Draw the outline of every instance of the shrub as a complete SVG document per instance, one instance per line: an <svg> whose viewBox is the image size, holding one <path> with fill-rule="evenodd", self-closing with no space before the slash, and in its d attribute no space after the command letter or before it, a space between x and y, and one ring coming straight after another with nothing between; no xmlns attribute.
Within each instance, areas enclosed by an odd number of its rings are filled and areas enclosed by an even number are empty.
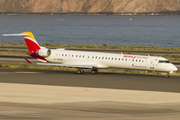
<svg viewBox="0 0 180 120"><path fill-rule="evenodd" d="M103 44L104 47L107 47L107 44Z"/></svg>

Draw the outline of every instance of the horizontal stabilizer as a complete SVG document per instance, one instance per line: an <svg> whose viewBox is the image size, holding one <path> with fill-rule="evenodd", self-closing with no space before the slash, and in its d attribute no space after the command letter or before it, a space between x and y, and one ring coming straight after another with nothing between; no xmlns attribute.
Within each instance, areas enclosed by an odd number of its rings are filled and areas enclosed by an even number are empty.
<svg viewBox="0 0 180 120"><path fill-rule="evenodd" d="M31 35L26 34L2 34L2 36L18 36L27 37Z"/></svg>

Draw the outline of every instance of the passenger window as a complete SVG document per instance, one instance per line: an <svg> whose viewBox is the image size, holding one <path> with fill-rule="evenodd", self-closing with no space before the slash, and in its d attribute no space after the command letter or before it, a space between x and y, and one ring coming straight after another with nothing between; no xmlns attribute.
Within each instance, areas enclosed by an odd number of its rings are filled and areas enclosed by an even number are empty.
<svg viewBox="0 0 180 120"><path fill-rule="evenodd" d="M104 59L104 57L101 58Z"/></svg>
<svg viewBox="0 0 180 120"><path fill-rule="evenodd" d="M73 58L73 55L72 56Z"/></svg>
<svg viewBox="0 0 180 120"><path fill-rule="evenodd" d="M64 54L61 55L64 56Z"/></svg>
<svg viewBox="0 0 180 120"><path fill-rule="evenodd" d="M124 60L127 61L127 59Z"/></svg>
<svg viewBox="0 0 180 120"><path fill-rule="evenodd" d="M112 59L113 61L113 58Z"/></svg>
<svg viewBox="0 0 180 120"><path fill-rule="evenodd" d="M120 61L120 58L119 59Z"/></svg>
<svg viewBox="0 0 180 120"><path fill-rule="evenodd" d="M124 59L125 58L122 58L122 62Z"/></svg>

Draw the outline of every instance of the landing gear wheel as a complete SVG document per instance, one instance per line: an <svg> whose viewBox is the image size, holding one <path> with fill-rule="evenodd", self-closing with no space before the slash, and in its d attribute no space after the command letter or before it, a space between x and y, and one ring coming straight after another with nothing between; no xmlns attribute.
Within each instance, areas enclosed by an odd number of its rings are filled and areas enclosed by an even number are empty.
<svg viewBox="0 0 180 120"><path fill-rule="evenodd" d="M77 74L81 74L81 70L77 70Z"/></svg>
<svg viewBox="0 0 180 120"><path fill-rule="evenodd" d="M91 72L93 74L97 74L98 72L98 70L96 69L92 69Z"/></svg>
<svg viewBox="0 0 180 120"><path fill-rule="evenodd" d="M81 70L81 74L85 73L84 72L84 70Z"/></svg>
<svg viewBox="0 0 180 120"><path fill-rule="evenodd" d="M84 70L77 70L77 74L83 74L84 72Z"/></svg>
<svg viewBox="0 0 180 120"><path fill-rule="evenodd" d="M91 70L91 73L94 74L96 72L93 70Z"/></svg>
<svg viewBox="0 0 180 120"><path fill-rule="evenodd" d="M99 73L98 72L98 70L95 70L95 74Z"/></svg>
<svg viewBox="0 0 180 120"><path fill-rule="evenodd" d="M169 78L169 73L167 73L166 76L166 78Z"/></svg>

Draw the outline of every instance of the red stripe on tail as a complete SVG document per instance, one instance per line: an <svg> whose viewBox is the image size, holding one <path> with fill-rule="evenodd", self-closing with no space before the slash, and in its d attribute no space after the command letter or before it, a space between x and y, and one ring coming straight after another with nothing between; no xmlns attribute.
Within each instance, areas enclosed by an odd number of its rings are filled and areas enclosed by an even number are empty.
<svg viewBox="0 0 180 120"><path fill-rule="evenodd" d="M26 38L24 38L25 41L30 52L31 51L36 51L40 49L40 46L33 40Z"/></svg>

